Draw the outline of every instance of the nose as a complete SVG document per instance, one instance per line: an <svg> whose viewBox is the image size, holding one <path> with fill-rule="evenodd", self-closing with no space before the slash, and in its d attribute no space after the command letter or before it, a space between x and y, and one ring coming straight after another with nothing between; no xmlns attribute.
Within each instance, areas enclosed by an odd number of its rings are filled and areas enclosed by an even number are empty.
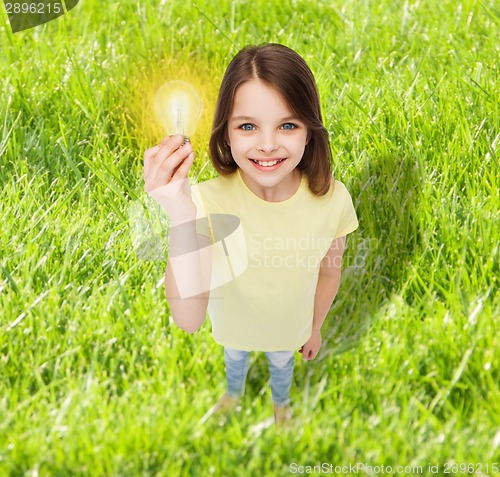
<svg viewBox="0 0 500 477"><path fill-rule="evenodd" d="M265 154L269 154L277 150L280 147L277 143L277 138L274 132L268 131L262 131L259 137L258 150Z"/></svg>

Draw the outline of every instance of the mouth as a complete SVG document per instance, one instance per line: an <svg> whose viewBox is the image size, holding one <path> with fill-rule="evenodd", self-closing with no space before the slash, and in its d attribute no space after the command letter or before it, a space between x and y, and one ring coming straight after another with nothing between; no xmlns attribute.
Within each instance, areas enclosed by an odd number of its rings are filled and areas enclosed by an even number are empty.
<svg viewBox="0 0 500 477"><path fill-rule="evenodd" d="M271 158L266 160L262 160L250 159L252 158L248 159L255 164L255 165L265 169L268 168L272 168L273 170L278 168L274 166L279 166L282 162L286 160L286 158Z"/></svg>

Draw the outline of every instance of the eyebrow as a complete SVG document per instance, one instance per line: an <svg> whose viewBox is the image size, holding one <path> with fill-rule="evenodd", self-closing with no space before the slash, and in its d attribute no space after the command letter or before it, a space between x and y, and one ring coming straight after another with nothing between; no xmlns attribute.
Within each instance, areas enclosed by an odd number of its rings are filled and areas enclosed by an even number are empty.
<svg viewBox="0 0 500 477"><path fill-rule="evenodd" d="M230 119L232 121L255 121L255 118L249 116L241 115L242 116L237 116ZM279 122L297 121L302 121L298 118L293 116L291 116L280 119Z"/></svg>

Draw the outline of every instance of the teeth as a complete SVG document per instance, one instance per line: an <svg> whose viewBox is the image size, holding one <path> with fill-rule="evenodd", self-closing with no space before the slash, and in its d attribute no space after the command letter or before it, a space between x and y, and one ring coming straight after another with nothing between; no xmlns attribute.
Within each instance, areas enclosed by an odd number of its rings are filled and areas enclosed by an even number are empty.
<svg viewBox="0 0 500 477"><path fill-rule="evenodd" d="M259 160L254 160L254 162L258 163L260 165L265 167L269 167L274 165L282 161L280 160L276 160L267 162L257 161Z"/></svg>

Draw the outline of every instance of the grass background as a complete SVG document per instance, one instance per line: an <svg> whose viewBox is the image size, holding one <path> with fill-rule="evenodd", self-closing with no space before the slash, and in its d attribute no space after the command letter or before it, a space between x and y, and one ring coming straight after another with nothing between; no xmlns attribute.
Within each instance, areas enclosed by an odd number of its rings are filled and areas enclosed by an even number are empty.
<svg viewBox="0 0 500 477"><path fill-rule="evenodd" d="M0 221L0 476L289 475L291 465L351 464L423 466L421 475L429 475L428 464L439 464L438 475L446 475L446 462L454 475L500 475L491 465L500 462L499 229L499 7L495 1L396 1L180 2L151 0L112 2L85 0L59 20L12 35L5 10L0 7ZM349 186L360 220L360 228L349 239L341 290L323 327L324 344L317 358L308 364L297 359L292 394L294 421L289 432L259 425L273 415L265 358L253 355L242 411L222 428L215 421L200 426L197 421L224 391L223 350L211 340L209 322L196 335L186 335L172 324L163 290L164 261L139 261L132 247L127 218L128 206L142 195L142 152L160 140L162 133L154 119L151 102L155 89L167 79L182 78L196 84L204 99L204 112L193 143L198 156L190 176L197 182L215 176L206 152L216 91L227 63L241 46L269 41L283 43L295 49L308 61L317 79L332 145L336 176Z"/></svg>

